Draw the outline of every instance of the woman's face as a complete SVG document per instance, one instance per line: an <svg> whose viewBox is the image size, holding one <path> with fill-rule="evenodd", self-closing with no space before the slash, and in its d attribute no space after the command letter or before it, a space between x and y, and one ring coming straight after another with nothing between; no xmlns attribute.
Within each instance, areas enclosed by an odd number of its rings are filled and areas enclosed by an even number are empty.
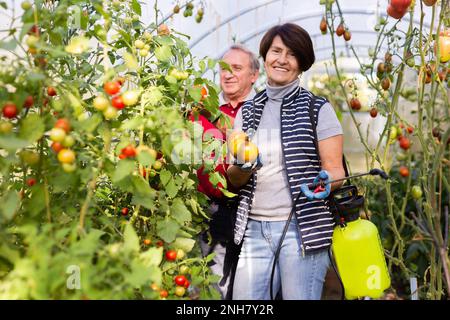
<svg viewBox="0 0 450 320"><path fill-rule="evenodd" d="M264 64L268 79L269 86L284 86L296 80L301 72L296 58L292 50L285 45L278 34L274 39L266 55L265 63Z"/></svg>

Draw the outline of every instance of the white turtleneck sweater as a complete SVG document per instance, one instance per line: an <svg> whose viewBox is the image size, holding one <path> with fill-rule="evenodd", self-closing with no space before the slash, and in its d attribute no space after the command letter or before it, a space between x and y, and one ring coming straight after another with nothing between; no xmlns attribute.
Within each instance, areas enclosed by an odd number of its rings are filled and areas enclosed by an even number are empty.
<svg viewBox="0 0 450 320"><path fill-rule="evenodd" d="M280 109L283 97L299 86L299 79L285 86L279 87L272 87L266 83L266 91L269 99L266 103L259 126L252 140L258 147L263 165L258 172L258 178L250 214L248 218L264 221L280 221L287 220L292 206L292 201L289 188L285 166L282 156L282 150L280 130L281 128ZM317 128L318 140L322 140L336 135L343 134L342 128L333 108L328 102L320 108ZM242 130L242 107L236 116L233 131Z"/></svg>

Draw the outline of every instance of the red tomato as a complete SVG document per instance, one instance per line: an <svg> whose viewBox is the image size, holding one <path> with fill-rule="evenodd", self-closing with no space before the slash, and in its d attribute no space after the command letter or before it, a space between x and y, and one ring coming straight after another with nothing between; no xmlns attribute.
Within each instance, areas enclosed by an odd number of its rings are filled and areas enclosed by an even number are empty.
<svg viewBox="0 0 450 320"><path fill-rule="evenodd" d="M175 250L168 250L165 255L166 259L166 260L171 261L175 261L176 259L177 254Z"/></svg>
<svg viewBox="0 0 450 320"><path fill-rule="evenodd" d="M50 86L51 87L47 87L47 94L50 96L56 96L57 94L56 90L55 88Z"/></svg>
<svg viewBox="0 0 450 320"><path fill-rule="evenodd" d="M187 278L183 275L179 275L177 276L176 276L174 280L176 284L180 286L184 286L187 280Z"/></svg>
<svg viewBox="0 0 450 320"><path fill-rule="evenodd" d="M27 108L31 108L29 107L33 106L34 102L33 96L29 95L29 97L28 95L24 102L24 107Z"/></svg>
<svg viewBox="0 0 450 320"><path fill-rule="evenodd" d="M128 215L129 209L125 207L121 209L121 214L124 216Z"/></svg>
<svg viewBox="0 0 450 320"><path fill-rule="evenodd" d="M408 138L404 137L402 137L399 141L400 147L405 150L408 150L410 147L410 140Z"/></svg>
<svg viewBox="0 0 450 320"><path fill-rule="evenodd" d="M112 106L119 110L123 109L125 106L125 105L121 96L116 96L112 98L111 102Z"/></svg>
<svg viewBox="0 0 450 320"><path fill-rule="evenodd" d="M113 95L119 92L121 87L120 83L117 81L109 81L104 84L104 90L107 94L112 95Z"/></svg>
<svg viewBox="0 0 450 320"><path fill-rule="evenodd" d="M18 112L17 107L13 102L6 102L4 106L3 107L2 112L4 117L11 119L16 117Z"/></svg>
<svg viewBox="0 0 450 320"><path fill-rule="evenodd" d="M128 145L128 146L122 149L121 152L121 153L127 157L135 157L136 155L136 150L134 146L130 145Z"/></svg>
<svg viewBox="0 0 450 320"><path fill-rule="evenodd" d="M32 187L34 184L35 186L36 180L35 178L28 178L26 182L26 184L30 187Z"/></svg>

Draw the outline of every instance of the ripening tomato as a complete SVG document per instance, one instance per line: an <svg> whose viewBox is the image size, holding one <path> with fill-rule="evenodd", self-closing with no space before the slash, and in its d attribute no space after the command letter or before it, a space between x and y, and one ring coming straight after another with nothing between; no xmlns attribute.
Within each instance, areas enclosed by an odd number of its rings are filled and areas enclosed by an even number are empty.
<svg viewBox="0 0 450 320"><path fill-rule="evenodd" d="M373 118L377 117L378 112L377 109L378 108L373 107L370 111L370 116Z"/></svg>
<svg viewBox="0 0 450 320"><path fill-rule="evenodd" d="M347 30L345 31L343 36L345 41L350 41L351 39L351 32Z"/></svg>
<svg viewBox="0 0 450 320"><path fill-rule="evenodd" d="M441 32L439 38L439 44L440 58L440 62L445 63L449 61L450 61L450 34L447 33L449 32Z"/></svg>
<svg viewBox="0 0 450 320"><path fill-rule="evenodd" d="M117 81L109 81L104 84L104 90L107 94L111 95L115 95L116 94L120 91L121 87L120 83Z"/></svg>
<svg viewBox="0 0 450 320"><path fill-rule="evenodd" d="M175 250L168 250L165 255L166 259L166 260L171 261L175 261L177 257L177 254Z"/></svg>
<svg viewBox="0 0 450 320"><path fill-rule="evenodd" d="M239 145L246 140L247 136L245 132L241 131L236 131L232 133L231 133L227 139L228 141L228 147L233 156L236 158L237 156Z"/></svg>
<svg viewBox="0 0 450 320"><path fill-rule="evenodd" d="M71 129L71 126L69 120L65 118L61 118L57 120L54 126L55 128L59 128L63 129L66 133L69 133Z"/></svg>
<svg viewBox="0 0 450 320"><path fill-rule="evenodd" d="M412 134L414 132L414 128L410 126L408 126L407 129L406 129L409 134Z"/></svg>
<svg viewBox="0 0 450 320"><path fill-rule="evenodd" d="M59 153L63 148L63 146L61 142L53 142L51 145L52 150L56 153Z"/></svg>
<svg viewBox="0 0 450 320"><path fill-rule="evenodd" d="M402 149L407 150L410 148L410 140L407 138L405 137L403 137L399 139L399 144Z"/></svg>
<svg viewBox="0 0 450 320"><path fill-rule="evenodd" d="M168 296L168 291L166 290L161 290L160 293L160 297L163 298L167 298Z"/></svg>
<svg viewBox="0 0 450 320"><path fill-rule="evenodd" d="M184 296L184 295L186 291L187 290L183 287L177 286L175 289L175 295L179 296L180 297Z"/></svg>
<svg viewBox="0 0 450 320"><path fill-rule="evenodd" d="M182 260L186 255L185 251L182 249L177 249L177 260Z"/></svg>
<svg viewBox="0 0 450 320"><path fill-rule="evenodd" d="M119 110L123 109L125 106L124 102L123 101L122 96L116 96L112 98L111 103L113 107Z"/></svg>
<svg viewBox="0 0 450 320"><path fill-rule="evenodd" d="M65 139L66 135L66 134L65 130L61 128L56 128L55 126L50 132L50 139L55 142L61 142Z"/></svg>
<svg viewBox="0 0 450 320"><path fill-rule="evenodd" d="M436 0L422 0L423 3L427 6L432 6L438 1Z"/></svg>
<svg viewBox="0 0 450 320"><path fill-rule="evenodd" d="M248 140L243 143L240 144L238 148L237 158L240 164L241 163L246 163L251 162L249 163L254 163L258 157L259 151L256 145L250 141Z"/></svg>
<svg viewBox="0 0 450 320"><path fill-rule="evenodd" d="M133 90L131 90L124 92L122 95L122 99L123 103L127 106L131 106L136 104L138 101L139 96L138 92L137 92Z"/></svg>
<svg viewBox="0 0 450 320"><path fill-rule="evenodd" d="M327 32L327 22L325 18L326 17L323 17L320 23L320 29L323 34Z"/></svg>
<svg viewBox="0 0 450 320"><path fill-rule="evenodd" d="M338 27L336 29L336 34L337 36L341 36L343 35L345 31L345 27L344 27L343 23L340 23Z"/></svg>
<svg viewBox="0 0 450 320"><path fill-rule="evenodd" d="M161 169L163 165L161 161L157 160L153 163L153 165L152 166L154 170L159 171Z"/></svg>
<svg viewBox="0 0 450 320"><path fill-rule="evenodd" d="M157 30L157 34L161 36L164 35L168 35L170 34L170 30L168 26L165 24L160 24L162 25L158 26Z"/></svg>
<svg viewBox="0 0 450 320"><path fill-rule="evenodd" d="M29 107L33 106L34 102L33 96L29 95L30 96L27 96L24 102L24 105L22 105L26 108L31 108Z"/></svg>
<svg viewBox="0 0 450 320"><path fill-rule="evenodd" d="M390 16L395 19L400 19L405 15L406 11L407 10L399 10L394 7L390 4L389 4L387 8L387 14Z"/></svg>
<svg viewBox="0 0 450 320"><path fill-rule="evenodd" d="M62 144L63 146L68 148L73 146L75 144L75 140L73 136L69 135L66 135L65 139L62 142Z"/></svg>
<svg viewBox="0 0 450 320"><path fill-rule="evenodd" d="M12 102L6 102L3 107L2 109L2 113L4 117L11 119L16 117L18 113L17 106Z"/></svg>
<svg viewBox="0 0 450 320"><path fill-rule="evenodd" d="M53 87L49 86L48 88L47 86L47 94L50 96L56 96L57 94L56 89Z"/></svg>
<svg viewBox="0 0 450 320"><path fill-rule="evenodd" d="M73 163L75 160L75 152L69 149L62 149L58 154L58 160L62 163Z"/></svg>
<svg viewBox="0 0 450 320"><path fill-rule="evenodd" d="M359 100L360 99L354 98L353 97L350 101L350 107L354 110L360 110L361 108L361 104Z"/></svg>
<svg viewBox="0 0 450 320"><path fill-rule="evenodd" d="M145 244L143 245L149 246L151 244L151 240L149 239L144 239L143 243Z"/></svg>
<svg viewBox="0 0 450 320"><path fill-rule="evenodd" d="M184 288L186 288L187 289L190 285L190 281L188 280L186 280L184 284Z"/></svg>
<svg viewBox="0 0 450 320"><path fill-rule="evenodd" d="M402 177L408 177L409 175L409 169L407 167L403 166L402 165L399 169L399 172Z"/></svg>

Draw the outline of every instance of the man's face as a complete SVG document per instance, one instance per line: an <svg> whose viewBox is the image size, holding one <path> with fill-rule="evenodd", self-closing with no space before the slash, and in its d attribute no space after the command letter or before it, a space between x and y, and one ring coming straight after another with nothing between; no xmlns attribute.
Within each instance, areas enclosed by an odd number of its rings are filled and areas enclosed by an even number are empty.
<svg viewBox="0 0 450 320"><path fill-rule="evenodd" d="M228 98L245 98L245 97L251 89L252 85L257 79L258 75L258 71L256 72L252 71L250 59L248 54L240 50L233 49L224 54L223 61L229 65L233 73L223 69L220 70L220 84L224 94Z"/></svg>

